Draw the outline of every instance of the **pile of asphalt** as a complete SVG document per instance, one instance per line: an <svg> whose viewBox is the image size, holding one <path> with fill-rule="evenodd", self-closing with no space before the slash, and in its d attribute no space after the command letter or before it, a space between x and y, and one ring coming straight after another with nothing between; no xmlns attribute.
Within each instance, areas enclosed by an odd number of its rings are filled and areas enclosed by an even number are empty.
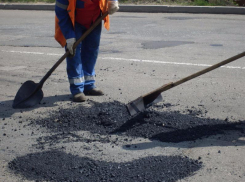
<svg viewBox="0 0 245 182"><path fill-rule="evenodd" d="M190 159L186 157L176 156L151 156L127 162L120 163L101 161L96 161L86 157L80 157L54 150L52 151L30 154L15 159L9 163L9 168L24 176L26 179L30 180L60 181L58 182L67 181L92 182L114 181L118 182L149 181L153 182L164 181L169 182L178 180L193 174L193 173L201 168L201 163L195 160Z"/></svg>
<svg viewBox="0 0 245 182"><path fill-rule="evenodd" d="M234 130L240 131L243 134L243 130L238 126L244 123L242 122L230 123L227 119L225 120L215 119L203 117L207 111L205 108L185 108L185 114L176 111L171 111L171 109L163 111L163 108L169 108L174 105L164 103L148 108L143 112L135 116L131 117L128 112L124 104L117 101L111 102L97 103L91 101L91 107L84 107L82 106L70 109L61 109L57 112L52 114L48 118L40 120L33 120L32 125L39 125L46 128L51 131L64 135L70 134L75 131L88 131L92 133L103 135L113 134L122 135L133 137L141 137L164 142L172 142L176 143L186 141L194 141L201 138L224 133L225 131Z"/></svg>
<svg viewBox="0 0 245 182"><path fill-rule="evenodd" d="M133 117L130 116L124 104L117 101L100 103L90 101L87 106L81 105L67 109L61 108L57 112L49 113L49 117L44 119L30 120L30 126L43 128L50 134L37 138L37 143L35 147L43 152L29 154L15 159L9 163L9 168L18 174L29 180L60 181L123 181L176 181L192 175L203 166L201 161L194 160L187 157L179 156L151 156L127 162L123 162L119 163L107 161L98 161L85 157L77 156L63 152L63 148L50 150L54 144L58 144L66 142L72 142L76 141L88 143L93 142L112 143L110 136L123 136L123 138L141 137L164 142L172 142L176 143L186 141L194 141L202 138L224 133L233 130L239 132L241 136L244 136L244 132L241 126L244 122L231 123L227 120L213 119L205 117L206 109L202 107L198 108L186 108L181 112L175 111L171 108L173 105L164 103L158 104ZM91 137L84 137L78 136L78 131L88 131L92 134ZM44 147L47 143L50 145L49 151Z"/></svg>
<svg viewBox="0 0 245 182"><path fill-rule="evenodd" d="M58 112L50 113L49 117L45 119L35 120L32 121L31 124L38 125L44 127L53 132L59 132L66 133L70 132L83 130L84 131L89 131L93 133L102 134L107 134L109 133L126 121L130 119L130 117L124 104L117 101L111 102L98 103L91 101L89 103L90 106L82 106L82 105L75 107L70 108L72 109L66 109L60 108Z"/></svg>

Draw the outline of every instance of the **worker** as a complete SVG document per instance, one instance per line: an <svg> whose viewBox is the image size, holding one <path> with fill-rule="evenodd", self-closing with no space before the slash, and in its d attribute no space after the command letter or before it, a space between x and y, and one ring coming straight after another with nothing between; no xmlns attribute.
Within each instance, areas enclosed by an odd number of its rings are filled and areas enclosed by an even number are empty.
<svg viewBox="0 0 245 182"><path fill-rule="evenodd" d="M102 23L95 27L91 33L73 50L73 46L76 41L86 32L101 15L107 11L110 15L114 13L119 9L118 0L56 0L55 9L56 16L55 19L55 39L60 43L62 47L69 51L70 55L66 58L67 66L67 72L68 78L70 85L70 90L73 97L73 102L82 102L86 101L86 95L99 96L104 95L103 91L95 87L95 71L94 69L96 62L99 50L100 39L101 35ZM104 25L107 30L109 30L109 15L104 20Z"/></svg>

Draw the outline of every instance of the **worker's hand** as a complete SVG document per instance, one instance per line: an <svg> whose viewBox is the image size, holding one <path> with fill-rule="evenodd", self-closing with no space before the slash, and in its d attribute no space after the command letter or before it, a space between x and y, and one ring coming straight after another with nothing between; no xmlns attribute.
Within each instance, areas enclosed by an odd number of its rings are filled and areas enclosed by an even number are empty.
<svg viewBox="0 0 245 182"><path fill-rule="evenodd" d="M71 39L67 39L66 42L67 43L66 48L67 49L69 50L71 56L74 56L75 54L75 49L74 51L73 46L76 41L76 39L74 38L69 38Z"/></svg>
<svg viewBox="0 0 245 182"><path fill-rule="evenodd" d="M111 15L115 13L115 12L119 10L119 5L118 0L108 0L108 13Z"/></svg>

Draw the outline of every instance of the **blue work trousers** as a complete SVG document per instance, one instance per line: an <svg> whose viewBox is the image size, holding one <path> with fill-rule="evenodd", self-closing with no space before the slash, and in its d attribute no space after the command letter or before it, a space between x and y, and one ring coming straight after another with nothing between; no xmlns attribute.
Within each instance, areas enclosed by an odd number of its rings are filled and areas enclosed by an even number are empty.
<svg viewBox="0 0 245 182"><path fill-rule="evenodd" d="M98 55L101 33L101 27L102 27L101 23L79 44L76 48L75 56L71 58L72 57L67 57L67 72L70 85L70 90L72 94L73 95L86 91L88 91L94 88L95 88L95 71L94 69ZM75 28L76 40L77 40L85 33L87 29L79 23L75 23Z"/></svg>

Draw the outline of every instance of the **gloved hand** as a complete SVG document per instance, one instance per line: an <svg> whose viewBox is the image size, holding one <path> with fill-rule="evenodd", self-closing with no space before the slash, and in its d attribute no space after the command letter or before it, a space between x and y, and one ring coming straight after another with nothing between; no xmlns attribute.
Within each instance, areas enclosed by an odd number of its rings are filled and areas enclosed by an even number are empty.
<svg viewBox="0 0 245 182"><path fill-rule="evenodd" d="M118 0L108 0L108 13L111 15L115 13L115 12L119 10L119 5Z"/></svg>
<svg viewBox="0 0 245 182"><path fill-rule="evenodd" d="M73 50L73 46L76 41L76 39L74 38L69 38L71 39L67 39L66 42L67 43L66 47L69 51L72 56L76 55L75 54L75 50Z"/></svg>

